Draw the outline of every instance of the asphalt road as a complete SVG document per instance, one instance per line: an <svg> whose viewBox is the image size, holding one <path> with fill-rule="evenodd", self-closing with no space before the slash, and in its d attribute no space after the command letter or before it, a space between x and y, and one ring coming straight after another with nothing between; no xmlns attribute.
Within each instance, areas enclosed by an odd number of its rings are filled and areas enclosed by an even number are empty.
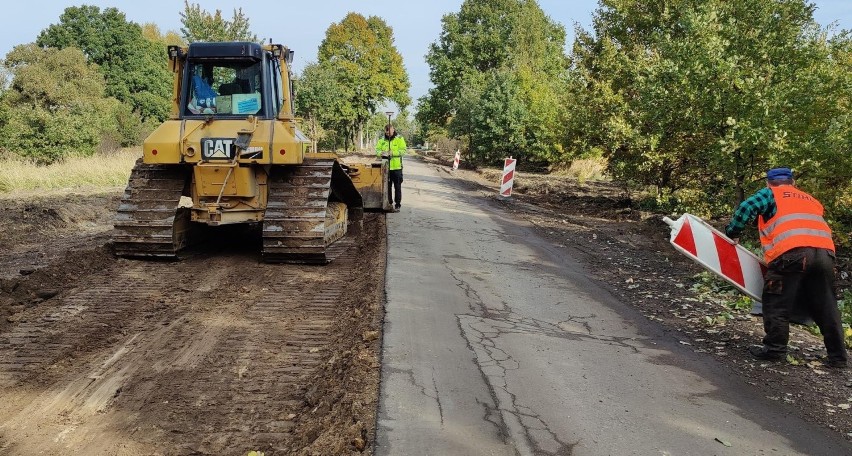
<svg viewBox="0 0 852 456"><path fill-rule="evenodd" d="M744 381L717 367L711 358L693 352L613 296L573 258L569 250L538 237L532 227L504 212L493 200L443 171L413 159L405 164L402 212L387 215L389 239L386 316L376 455L671 455L852 454L852 447L834 433L791 416Z"/></svg>

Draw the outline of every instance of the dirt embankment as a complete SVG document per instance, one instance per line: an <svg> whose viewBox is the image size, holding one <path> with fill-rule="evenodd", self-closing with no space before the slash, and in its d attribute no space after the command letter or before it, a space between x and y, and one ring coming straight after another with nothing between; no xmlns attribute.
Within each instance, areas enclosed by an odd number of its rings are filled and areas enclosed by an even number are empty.
<svg viewBox="0 0 852 456"><path fill-rule="evenodd" d="M42 198L28 201L0 200L0 244L9 247L0 252L0 452L12 454L245 454L253 449L269 455L372 454L379 378L379 351L386 249L383 215L367 214L363 229L344 238L349 248L328 266L268 265L260 262L259 237L228 235L191 250L178 262L150 262L114 258L108 244L112 218L119 194Z"/></svg>
<svg viewBox="0 0 852 456"><path fill-rule="evenodd" d="M111 254L106 246L113 213L118 203L118 194L90 195L71 195L59 197L41 197L21 199L0 199L0 245L4 246L0 251L0 332L19 319L22 311L54 297L64 289L74 287L76 282L99 271L111 262Z"/></svg>
<svg viewBox="0 0 852 456"><path fill-rule="evenodd" d="M761 317L749 315L750 305L744 302L734 305L740 295L722 282L702 273L703 269L674 250L669 243L670 228L661 221L663 215L638 211L617 185L598 182L579 183L576 179L558 176L521 173L515 178L520 187L509 200L499 202L506 210L526 219L539 228L542 234L557 243L574 249L601 284L638 309L649 319L659 323L679 342L715 360L733 375L762 388L768 398L780 402L784 408L841 433L852 441L852 370L829 369L823 363L825 351L820 337L797 325L791 326L790 350L789 362L771 363L755 360L746 352L749 345L760 344L763 333ZM455 176L480 186L492 198L497 199L498 170L462 170L454 172ZM849 289L852 266L848 253L840 252L839 274L847 278L840 281L840 286ZM450 168L452 156L426 158L437 166Z"/></svg>

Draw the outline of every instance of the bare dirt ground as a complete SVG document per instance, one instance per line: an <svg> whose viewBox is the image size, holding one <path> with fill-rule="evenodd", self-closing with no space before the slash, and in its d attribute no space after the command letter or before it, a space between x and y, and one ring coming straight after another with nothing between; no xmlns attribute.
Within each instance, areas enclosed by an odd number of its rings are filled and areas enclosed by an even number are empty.
<svg viewBox="0 0 852 456"><path fill-rule="evenodd" d="M760 387L768 398L778 402L782 413L798 414L807 420L826 426L852 441L852 370L828 369L820 360L826 355L821 339L795 324L791 329L791 350L788 362L772 363L755 360L746 352L749 345L760 344L763 333L761 317L749 315L750 305L743 309L733 309L728 305L738 294L719 280L708 281L701 267L675 251L669 244L670 229L661 220L662 215L639 211L617 186L603 182L580 182L571 178L520 172L516 178L516 191L509 200L498 200L505 209L527 220L539 228L542 235L574 250L603 287L610 289L616 296L640 310L647 318L660 324L678 341L718 363L719 368L749 383ZM433 153L426 157L427 162L480 189L485 197L497 200L497 188L502 173L498 170L451 170L452 157ZM849 252L839 252L841 272L850 273ZM852 285L848 279L840 282L840 286L847 289Z"/></svg>
<svg viewBox="0 0 852 456"><path fill-rule="evenodd" d="M119 192L97 195L74 195L26 200L0 199L0 338L0 454L244 455L251 451L287 455L368 454L372 453L378 387L380 330L386 253L384 215L367 214L362 232L347 236L342 255L326 267L264 264L260 260L259 237L242 231L222 230L219 242L189 250L181 262L155 262L115 259L108 244L112 213L118 205Z"/></svg>

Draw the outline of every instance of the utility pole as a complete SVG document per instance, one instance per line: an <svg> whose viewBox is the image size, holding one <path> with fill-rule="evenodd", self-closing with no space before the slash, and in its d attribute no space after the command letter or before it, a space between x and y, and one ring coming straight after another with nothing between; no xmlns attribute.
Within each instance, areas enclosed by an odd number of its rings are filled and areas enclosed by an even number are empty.
<svg viewBox="0 0 852 456"><path fill-rule="evenodd" d="M386 111L385 113L388 117L388 122L386 128L391 126L391 117L394 112L392 111ZM390 143L388 143L388 154L390 157Z"/></svg>

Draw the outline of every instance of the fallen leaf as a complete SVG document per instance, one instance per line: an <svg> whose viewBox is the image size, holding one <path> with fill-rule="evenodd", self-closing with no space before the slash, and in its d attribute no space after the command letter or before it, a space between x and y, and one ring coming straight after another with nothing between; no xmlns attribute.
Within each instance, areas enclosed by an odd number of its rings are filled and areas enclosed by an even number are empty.
<svg viewBox="0 0 852 456"><path fill-rule="evenodd" d="M724 441L718 438L715 438L715 442L716 441L722 444L727 447L732 447L732 444L726 441Z"/></svg>

